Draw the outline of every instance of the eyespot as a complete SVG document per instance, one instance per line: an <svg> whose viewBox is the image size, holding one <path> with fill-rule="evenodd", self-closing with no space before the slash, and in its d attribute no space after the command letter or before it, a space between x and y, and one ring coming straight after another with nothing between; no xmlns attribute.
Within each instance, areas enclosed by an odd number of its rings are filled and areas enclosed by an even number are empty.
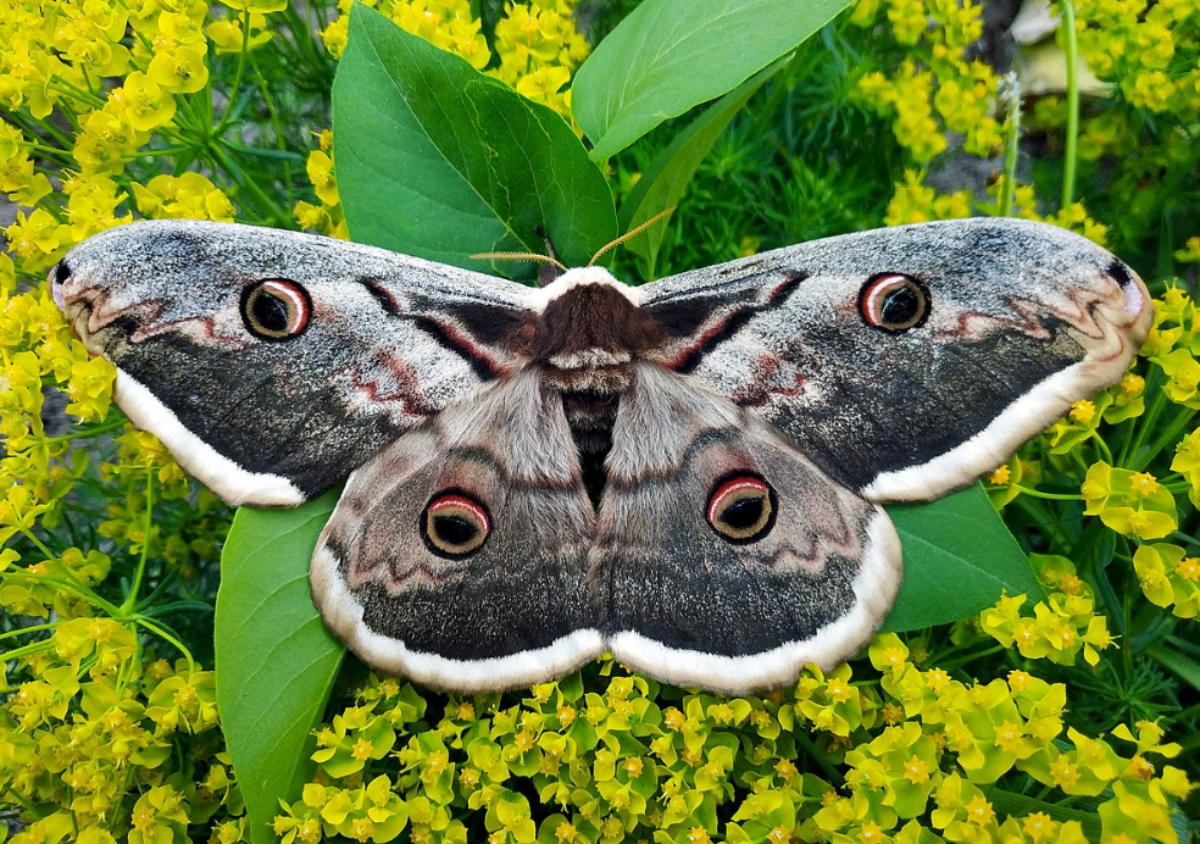
<svg viewBox="0 0 1200 844"><path fill-rule="evenodd" d="M737 473L718 481L709 497L706 516L711 527L726 540L735 544L746 544L759 540L771 531L775 522L777 505L774 491L760 476L746 473Z"/></svg>
<svg viewBox="0 0 1200 844"><path fill-rule="evenodd" d="M451 559L460 559L480 550L490 534L490 517L485 506L473 497L459 490L448 490L435 495L426 506L421 518L421 535L430 551L440 557Z"/></svg>
<svg viewBox="0 0 1200 844"><path fill-rule="evenodd" d="M71 270L64 259L56 265L53 271L54 284L61 285L71 276Z"/></svg>
<svg viewBox="0 0 1200 844"><path fill-rule="evenodd" d="M928 291L923 283L914 278L899 274L889 273L872 276L862 287L859 298L859 308L862 318L868 325L890 332L899 332L921 325L928 316L930 301Z"/></svg>
<svg viewBox="0 0 1200 844"><path fill-rule="evenodd" d="M244 289L241 300L241 312L244 324L249 332L259 338L270 341L279 341L297 338L307 327L312 309L312 304L308 293L300 284L284 279L271 279L258 282Z"/></svg>

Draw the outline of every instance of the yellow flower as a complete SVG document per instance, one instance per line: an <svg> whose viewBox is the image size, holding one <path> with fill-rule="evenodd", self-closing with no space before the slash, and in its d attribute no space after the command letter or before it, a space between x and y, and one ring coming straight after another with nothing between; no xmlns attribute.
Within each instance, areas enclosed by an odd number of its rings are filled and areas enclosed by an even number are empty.
<svg viewBox="0 0 1200 844"><path fill-rule="evenodd" d="M1085 424L1091 421L1095 414L1095 406L1091 400L1080 400L1072 404L1070 414L1069 414L1072 419Z"/></svg>
<svg viewBox="0 0 1200 844"><path fill-rule="evenodd" d="M284 10L288 5L288 0L220 0L223 4L239 11L261 14L268 14Z"/></svg>
<svg viewBox="0 0 1200 844"><path fill-rule="evenodd" d="M149 132L169 122L175 114L175 99L164 92L161 87L144 73L137 71L128 76L123 87L112 93L111 98L123 104L130 123L138 131Z"/></svg>
<svg viewBox="0 0 1200 844"><path fill-rule="evenodd" d="M148 67L148 77L166 91L173 93L194 93L204 88L208 80L208 70L204 60L204 50L186 46L180 46L172 52L160 52L155 54Z"/></svg>

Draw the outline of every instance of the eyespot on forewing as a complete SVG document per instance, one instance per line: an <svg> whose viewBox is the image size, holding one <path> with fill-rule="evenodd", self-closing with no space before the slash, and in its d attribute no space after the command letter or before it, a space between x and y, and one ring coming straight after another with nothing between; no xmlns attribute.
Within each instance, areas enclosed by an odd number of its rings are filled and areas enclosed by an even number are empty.
<svg viewBox="0 0 1200 844"><path fill-rule="evenodd" d="M930 295L925 285L916 278L896 273L886 273L873 276L861 287L858 302L860 315L867 325L891 333L896 333L920 326L927 319L930 309Z"/></svg>
<svg viewBox="0 0 1200 844"><path fill-rule="evenodd" d="M264 340L276 342L294 339L302 334L308 326L312 311L311 298L303 286L285 279L267 279L248 286L244 289L241 299L241 315L246 329L254 336Z"/></svg>

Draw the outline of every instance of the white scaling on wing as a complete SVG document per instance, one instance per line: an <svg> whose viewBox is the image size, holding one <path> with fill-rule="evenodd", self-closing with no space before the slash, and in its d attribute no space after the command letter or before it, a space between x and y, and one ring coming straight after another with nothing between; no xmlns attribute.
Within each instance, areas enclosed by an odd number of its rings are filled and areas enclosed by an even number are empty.
<svg viewBox="0 0 1200 844"><path fill-rule="evenodd" d="M174 455L179 465L231 505L280 506L297 506L306 500L304 494L288 479L278 475L252 472L219 453L185 427L178 417L133 376L118 368L114 391L116 402L138 429L153 432Z"/></svg>

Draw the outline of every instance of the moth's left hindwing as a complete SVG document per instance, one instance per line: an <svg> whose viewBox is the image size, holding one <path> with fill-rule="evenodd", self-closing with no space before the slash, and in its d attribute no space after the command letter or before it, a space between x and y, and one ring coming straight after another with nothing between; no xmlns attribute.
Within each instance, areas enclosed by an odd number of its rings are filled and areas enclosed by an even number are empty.
<svg viewBox="0 0 1200 844"><path fill-rule="evenodd" d="M596 519L585 489L561 398L545 386L535 369L526 369L510 378L482 388L472 402L458 404L406 434L352 476L316 548L311 575L314 597L329 626L348 646L373 666L448 690L472 692L509 689L566 673L604 651L604 639L588 591L588 557Z"/></svg>
<svg viewBox="0 0 1200 844"><path fill-rule="evenodd" d="M506 341L521 326L527 289L509 282L368 247L278 230L187 221L143 222L106 231L72 250L56 270L55 297L91 351L103 354L118 367L115 400L137 426L155 433L188 471L232 504L295 505L331 487L417 422L436 413L480 385L509 374L516 361Z"/></svg>
<svg viewBox="0 0 1200 844"><path fill-rule="evenodd" d="M828 477L775 430L721 396L652 364L642 364L620 403L608 462L609 482L599 511L592 565L593 584L615 659L672 683L738 693L787 684L809 662L829 667L848 659L870 638L890 609L901 581L901 544L886 513Z"/></svg>

